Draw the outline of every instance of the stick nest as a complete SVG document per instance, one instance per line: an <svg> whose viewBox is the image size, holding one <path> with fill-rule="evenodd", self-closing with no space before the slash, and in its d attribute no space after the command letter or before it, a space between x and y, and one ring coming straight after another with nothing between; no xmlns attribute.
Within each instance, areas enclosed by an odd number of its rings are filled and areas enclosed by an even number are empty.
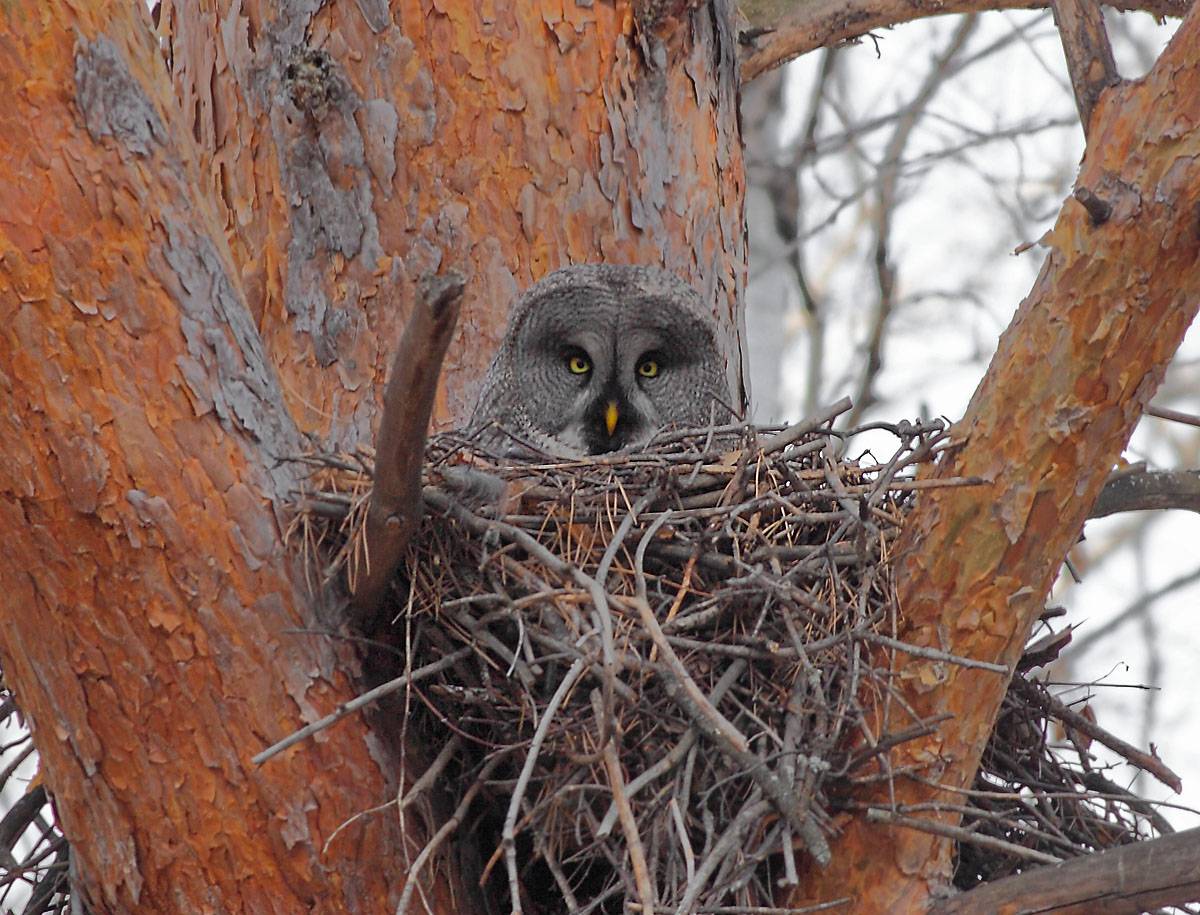
<svg viewBox="0 0 1200 915"><path fill-rule="evenodd" d="M436 757L401 804L440 783L449 793L454 823L490 824L483 883L505 874L512 911L618 912L629 902L642 911L693 913L733 906L771 906L777 887L798 883L806 866L828 860L832 813L851 805L854 784L887 776L887 750L937 727L905 716L902 703L881 701L911 647L897 641L898 611L889 558L907 506L928 485L972 485L970 480L917 481L915 468L933 459L945 434L942 423L884 425L896 448L884 461L868 453L851 460L825 417L782 430L713 430L675 434L645 453L572 461L501 465L455 434L432 439L427 454L424 519L392 591L393 631L405 654L403 683ZM1169 828L1156 813L1099 775L1084 750L1075 760L1050 746L1046 688L1018 674L973 793L965 794L958 884L962 887ZM360 534L370 486L369 454L308 457L313 472L294 527L323 582L357 574L368 561ZM417 874L449 832L443 829L412 864L399 911L416 911ZM879 817L905 826L910 817L881 809Z"/></svg>

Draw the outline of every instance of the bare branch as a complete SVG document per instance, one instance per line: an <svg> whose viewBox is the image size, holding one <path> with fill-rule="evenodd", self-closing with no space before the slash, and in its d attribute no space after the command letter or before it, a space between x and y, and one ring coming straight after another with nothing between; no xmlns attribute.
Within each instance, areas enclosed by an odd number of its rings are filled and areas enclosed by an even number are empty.
<svg viewBox="0 0 1200 915"><path fill-rule="evenodd" d="M1160 407L1152 404L1145 409L1145 414L1158 418L1193 426L1200 427L1200 416L1164 407Z"/></svg>
<svg viewBox="0 0 1200 915"><path fill-rule="evenodd" d="M864 412L876 401L873 389L877 378L883 367L883 351L886 329L895 305L896 272L889 252L891 231L896 210L899 204L899 188L903 156L913 132L940 89L945 86L955 60L962 52L978 24L978 16L969 15L962 18L943 50L933 58L930 68L916 94L898 121L886 148L878 171L876 205L874 216L875 230L874 263L879 293L867 338L863 373L853 399L855 406L847 421L851 425L858 424Z"/></svg>
<svg viewBox="0 0 1200 915"><path fill-rule="evenodd" d="M1193 829L1151 840L1127 845L985 884L979 888L932 905L931 915L956 915L979 912L1087 913L1091 915L1121 915L1200 900L1200 829Z"/></svg>
<svg viewBox="0 0 1200 915"><path fill-rule="evenodd" d="M748 81L789 60L821 47L828 47L859 38L876 29L888 28L906 22L938 15L980 12L1005 9L1042 9L1049 4L1035 0L849 0L744 0L738 6L747 21L741 66L742 79ZM1190 0L1115 0L1110 6L1124 11L1143 10L1160 17L1184 15L1191 6Z"/></svg>
<svg viewBox="0 0 1200 915"><path fill-rule="evenodd" d="M1122 512L1145 510L1181 509L1200 512L1200 471L1151 471L1140 468L1130 471L1118 471L1110 476L1089 515L1090 518L1099 518Z"/></svg>
<svg viewBox="0 0 1200 915"><path fill-rule="evenodd" d="M452 271L441 277L428 277L421 283L421 292L398 347L384 398L383 412L378 433L372 494L364 528L366 562L353 581L352 620L359 628L369 629L370 620L387 588L421 516L421 471L424 459L425 440L443 360L455 326L465 282L461 275Z"/></svg>
<svg viewBox="0 0 1200 915"><path fill-rule="evenodd" d="M1120 82L1110 42L1105 27L1099 0L1052 0L1051 5L1056 23L1059 29L1076 102L1085 136L1089 133L1091 115L1103 90Z"/></svg>

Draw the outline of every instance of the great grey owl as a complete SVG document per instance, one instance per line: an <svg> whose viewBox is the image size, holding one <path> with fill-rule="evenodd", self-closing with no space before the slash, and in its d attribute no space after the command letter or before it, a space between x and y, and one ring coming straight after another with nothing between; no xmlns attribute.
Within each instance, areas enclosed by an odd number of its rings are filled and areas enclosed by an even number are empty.
<svg viewBox="0 0 1200 915"><path fill-rule="evenodd" d="M530 287L514 304L506 335L487 374L470 425L485 446L503 455L529 454L524 445L553 456L592 455L645 444L656 431L668 426L698 427L730 421L732 403L724 359L718 349L714 322L697 291L664 270L643 266L581 265L558 269Z"/></svg>

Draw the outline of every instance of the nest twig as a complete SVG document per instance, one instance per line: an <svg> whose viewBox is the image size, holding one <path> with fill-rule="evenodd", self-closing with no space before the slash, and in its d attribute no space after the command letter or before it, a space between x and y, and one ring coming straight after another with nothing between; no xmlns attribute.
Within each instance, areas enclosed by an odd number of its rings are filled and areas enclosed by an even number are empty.
<svg viewBox="0 0 1200 915"><path fill-rule="evenodd" d="M733 906L770 906L775 886L796 883L799 857L826 862L828 816L856 781L878 777L890 748L932 730L938 722L864 722L860 696L891 691L890 655L930 653L893 639L896 609L888 555L909 501L928 485L973 485L972 480L917 481L914 468L933 459L945 431L940 423L888 426L898 445L888 461L844 459L844 440L827 427L837 409L785 430L701 430L671 435L644 453L507 466L493 461L453 434L431 442L424 490L427 516L392 596L395 609L413 608L412 667L453 654L457 659L420 684L409 684L441 732L456 735L462 789L505 811L488 871L503 864L512 912L539 910L538 881L570 912L618 911L627 904L644 911L687 913ZM311 554L333 556L325 575L358 574L357 507L363 502L365 455L352 460L320 458L300 515ZM995 836L989 848L995 860L1048 861L1053 855ZM1001 666L936 652L938 659L1007 673ZM925 821L894 809L871 815L921 827ZM1021 707L1038 709L1037 722L1052 716L1030 690ZM986 837L989 824L973 824L968 838ZM983 805L967 800L973 822L983 817ZM1012 820L994 816L989 822L1002 833Z"/></svg>
<svg viewBox="0 0 1200 915"><path fill-rule="evenodd" d="M854 806L856 784L893 776L886 763L891 748L932 731L939 721L865 721L859 697L889 691L897 655L929 653L897 641L889 554L909 501L928 485L972 485L972 480L916 481L913 468L932 459L944 434L940 423L885 426L898 443L888 460L844 458L844 439L828 429L834 409L802 425L759 432L729 428L671 435L646 454L503 467L453 435L431 441L424 480L425 519L384 604L397 618L409 607L406 671L255 758L258 762L389 692L410 689L436 755L398 804L403 810L438 784L451 801L447 818L411 864L399 910L411 912L427 867L464 822L493 840L487 871L502 876L513 911L617 912L801 911L772 908L774 890L803 880L804 861L819 862L829 854L825 836L831 813ZM956 886L965 889L1027 868L1172 831L1156 805L1131 795L1090 753L1093 740L1170 785L1173 775L1160 760L1116 739L1027 673L1057 656L1071 636L1069 629L1039 633L1020 663L974 785L942 810L958 814ZM370 455L310 456L311 488L302 496L292 535L302 544L314 582L361 574L367 561L360 533L371 484ZM68 911L72 904L69 848L41 785L5 808L0 817L0 909L15 892L30 913ZM877 808L862 815L911 829L947 828L924 809ZM9 743L0 789L18 770L7 761L31 750L19 741ZM0 721L16 719L16 706L0 682ZM994 666L937 652L946 663Z"/></svg>

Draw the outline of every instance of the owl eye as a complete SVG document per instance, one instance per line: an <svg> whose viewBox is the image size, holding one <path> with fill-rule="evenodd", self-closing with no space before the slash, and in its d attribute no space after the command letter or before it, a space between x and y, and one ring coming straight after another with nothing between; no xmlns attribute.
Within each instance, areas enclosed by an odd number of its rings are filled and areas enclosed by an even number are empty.
<svg viewBox="0 0 1200 915"><path fill-rule="evenodd" d="M567 357L567 366L570 372L577 375L584 375L590 372L592 367L590 360L585 356L577 354Z"/></svg>
<svg viewBox="0 0 1200 915"><path fill-rule="evenodd" d="M653 378L657 377L660 371L660 366L657 360L648 358L641 361L636 370L640 376L646 378Z"/></svg>

